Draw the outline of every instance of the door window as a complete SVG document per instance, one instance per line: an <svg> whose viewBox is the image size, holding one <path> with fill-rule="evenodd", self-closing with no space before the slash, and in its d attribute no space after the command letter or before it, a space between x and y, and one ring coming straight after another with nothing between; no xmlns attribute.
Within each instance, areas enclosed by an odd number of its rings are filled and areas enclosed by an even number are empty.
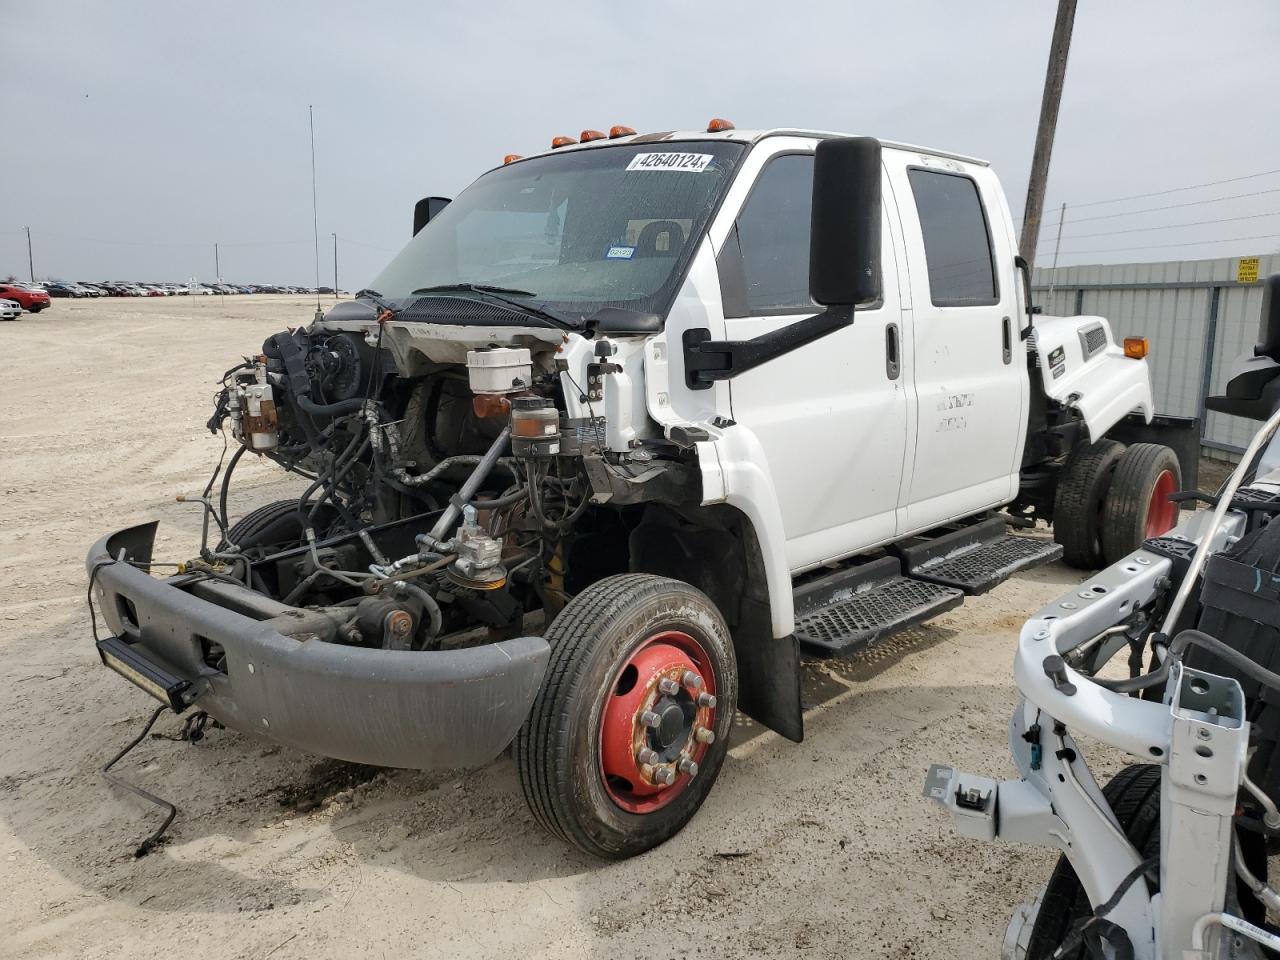
<svg viewBox="0 0 1280 960"><path fill-rule="evenodd" d="M739 216L719 260L725 317L740 317L813 312L816 308L809 294L809 250L813 170L813 154L781 155L770 161L759 176Z"/></svg>
<svg viewBox="0 0 1280 960"><path fill-rule="evenodd" d="M970 177L914 167L908 174L923 234L931 299L934 306L945 307L989 305L999 302L988 226L976 184Z"/></svg>

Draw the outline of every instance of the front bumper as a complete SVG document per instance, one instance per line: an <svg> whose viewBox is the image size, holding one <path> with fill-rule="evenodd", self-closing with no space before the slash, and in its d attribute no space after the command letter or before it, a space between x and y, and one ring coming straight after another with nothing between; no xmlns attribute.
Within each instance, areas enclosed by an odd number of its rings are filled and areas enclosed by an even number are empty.
<svg viewBox="0 0 1280 960"><path fill-rule="evenodd" d="M187 681L192 704L230 727L312 753L381 766L423 769L475 766L493 759L510 743L529 711L549 658L549 645L541 637L523 637L478 647L443 651L395 651L338 645L310 637L284 635L290 616L261 620L186 592L181 576L161 581L134 564L149 565L157 524L153 522L110 533L95 544L86 559L96 603L112 632L160 672ZM215 667L225 654L225 670Z"/></svg>

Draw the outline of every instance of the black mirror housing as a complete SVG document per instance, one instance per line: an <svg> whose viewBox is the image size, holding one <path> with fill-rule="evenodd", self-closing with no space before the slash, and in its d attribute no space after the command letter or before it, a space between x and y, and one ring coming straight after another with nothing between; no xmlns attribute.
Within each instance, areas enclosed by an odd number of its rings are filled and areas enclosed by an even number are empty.
<svg viewBox="0 0 1280 960"><path fill-rule="evenodd" d="M449 198L437 197L427 197L420 200L415 204L413 218L413 235L416 236L427 223L436 216L451 202Z"/></svg>
<svg viewBox="0 0 1280 960"><path fill-rule="evenodd" d="M815 150L810 248L810 292L814 301L825 306L852 306L879 301L882 291L881 252L881 143L873 138L830 138L819 143Z"/></svg>

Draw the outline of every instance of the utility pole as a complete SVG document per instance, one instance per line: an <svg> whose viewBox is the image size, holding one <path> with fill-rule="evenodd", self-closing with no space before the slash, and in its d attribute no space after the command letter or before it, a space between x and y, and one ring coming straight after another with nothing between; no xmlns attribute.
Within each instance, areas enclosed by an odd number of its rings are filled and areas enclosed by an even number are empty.
<svg viewBox="0 0 1280 960"><path fill-rule="evenodd" d="M338 299L338 240L336 232L332 233L334 248L334 287L333 291L335 300Z"/></svg>
<svg viewBox="0 0 1280 960"><path fill-rule="evenodd" d="M1032 269L1034 266L1037 243L1052 149L1064 81L1070 43L1076 9L1076 0L1059 0L1042 99L1041 109L1025 206L1019 252Z"/></svg>
<svg viewBox="0 0 1280 960"><path fill-rule="evenodd" d="M35 283L34 273L31 234L29 226L25 228L28 248L29 270L29 278L32 283Z"/></svg>
<svg viewBox="0 0 1280 960"><path fill-rule="evenodd" d="M1061 204L1060 217L1057 226L1053 263L1048 291L1051 295L1056 284L1056 268L1057 270L1062 234L1062 229L1065 218L1066 202Z"/></svg>
<svg viewBox="0 0 1280 960"><path fill-rule="evenodd" d="M221 283L221 279L218 244L216 241L214 245L215 251L215 283Z"/></svg>

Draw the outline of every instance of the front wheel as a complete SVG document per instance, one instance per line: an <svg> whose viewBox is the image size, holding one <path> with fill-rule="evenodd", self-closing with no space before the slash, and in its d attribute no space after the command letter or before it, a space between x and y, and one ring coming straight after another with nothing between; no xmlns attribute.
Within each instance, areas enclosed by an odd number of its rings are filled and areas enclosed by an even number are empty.
<svg viewBox="0 0 1280 960"><path fill-rule="evenodd" d="M650 575L628 574L602 579L577 595L552 622L546 633L552 652L543 685L513 747L524 794L534 816L548 831L592 855L615 860L636 855L669 839L690 820L712 788L724 760L736 703L737 679L732 640L721 616L707 597L687 583Z"/></svg>

